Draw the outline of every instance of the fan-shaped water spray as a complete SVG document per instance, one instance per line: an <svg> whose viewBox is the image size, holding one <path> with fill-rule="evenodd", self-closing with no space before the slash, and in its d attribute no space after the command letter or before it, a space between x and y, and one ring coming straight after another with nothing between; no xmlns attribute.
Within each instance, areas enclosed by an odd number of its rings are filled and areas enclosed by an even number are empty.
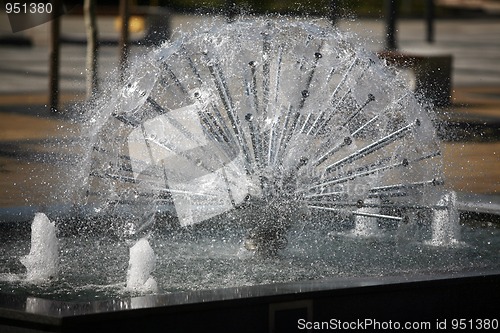
<svg viewBox="0 0 500 333"><path fill-rule="evenodd" d="M186 226L221 217L228 223L240 223L248 229L247 248L272 255L286 244L286 233L292 224L311 215L328 214L332 224L348 216L357 216L366 219L406 222L413 212L435 206L440 194L436 187L443 184L440 168L440 150L429 112L405 86L396 73L381 62L375 55L358 48L354 42L334 28L299 22L254 20L250 22L237 22L184 36L153 51L133 66L128 80L91 113L92 152L86 201L104 213L116 216L117 207L125 208L124 228L136 234L148 229L161 209L169 206L180 226Z"/></svg>

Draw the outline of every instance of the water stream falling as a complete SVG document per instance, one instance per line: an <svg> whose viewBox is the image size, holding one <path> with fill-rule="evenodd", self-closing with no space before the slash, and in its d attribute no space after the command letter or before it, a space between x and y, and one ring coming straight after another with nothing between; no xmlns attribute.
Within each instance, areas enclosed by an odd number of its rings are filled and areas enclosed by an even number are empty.
<svg viewBox="0 0 500 333"><path fill-rule="evenodd" d="M108 88L93 105L84 111L89 117L84 127L86 156L80 166L83 176L74 183L83 185L79 205L87 208L87 218L98 232L61 238L60 284L55 293L122 292L178 291L345 276L403 274L419 271L457 270L461 267L484 267L496 262L494 249L478 250L484 239L464 230L463 243L457 247L460 229L455 195L444 190L440 144L435 133L432 108L407 89L397 70L388 67L373 54L362 49L353 37L332 27L283 19L251 19L206 28L191 34L183 34L138 59L130 68L129 75L123 85ZM81 251L92 247L92 258L81 258Z"/></svg>

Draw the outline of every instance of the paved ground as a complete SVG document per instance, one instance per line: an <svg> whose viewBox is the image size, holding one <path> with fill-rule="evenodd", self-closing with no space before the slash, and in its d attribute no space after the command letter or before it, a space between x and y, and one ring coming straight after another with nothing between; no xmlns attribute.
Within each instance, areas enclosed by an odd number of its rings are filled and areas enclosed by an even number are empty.
<svg viewBox="0 0 500 333"><path fill-rule="evenodd" d="M453 107L439 111L441 118L451 120L453 130L461 136L452 142L445 142L443 148L449 187L459 191L479 193L500 194L500 72L500 21L486 20L455 20L438 21L436 25L436 42L430 46L424 41L424 22L415 20L401 21L399 25L399 44L402 50L417 54L453 54ZM17 206L33 203L42 204L52 204L65 199L64 188L59 187L73 175L63 173L54 178L55 164L67 155L76 154L71 148L71 142L79 139L73 130L78 126L72 123L70 117L51 115L46 108L48 92L48 48L41 40L40 45L26 48L0 45L0 207ZM61 97L63 110L71 103L84 99L85 46L65 44L62 49L61 80ZM383 48L383 22L360 20L356 21L342 21L339 25L341 29L349 29L358 33L369 48L376 51ZM105 79L116 65L119 52L115 46L101 47L99 59L101 78ZM71 22L66 22L65 34L70 37L81 38L80 23L73 18ZM182 24L183 30L189 30L198 18L176 16L173 20L174 27ZM71 132L69 143L61 145L56 149L46 147L44 143L66 135ZM105 33L107 38L116 38L109 19L102 25L107 27ZM143 47L134 47L133 53L145 52ZM41 27L33 35L45 33ZM483 134L472 137L468 132ZM7 32L0 27L0 34ZM64 163L57 168L64 167Z"/></svg>

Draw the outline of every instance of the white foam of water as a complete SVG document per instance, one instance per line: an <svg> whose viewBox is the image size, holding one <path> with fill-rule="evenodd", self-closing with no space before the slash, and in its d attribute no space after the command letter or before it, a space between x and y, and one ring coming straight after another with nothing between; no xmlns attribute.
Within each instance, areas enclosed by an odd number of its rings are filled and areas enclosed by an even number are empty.
<svg viewBox="0 0 500 333"><path fill-rule="evenodd" d="M156 260L156 256L147 239L141 238L135 245L130 248L130 256L127 277L126 290L130 291L149 292L156 292L158 289L156 281L151 275L155 268Z"/></svg>
<svg viewBox="0 0 500 333"><path fill-rule="evenodd" d="M27 268L26 280L32 282L40 282L47 281L56 277L58 273L59 260L58 245L58 240L56 236L56 231L55 224L49 220L45 214L41 213L37 213L34 218L31 229L31 246L30 253L20 259L21 263Z"/></svg>

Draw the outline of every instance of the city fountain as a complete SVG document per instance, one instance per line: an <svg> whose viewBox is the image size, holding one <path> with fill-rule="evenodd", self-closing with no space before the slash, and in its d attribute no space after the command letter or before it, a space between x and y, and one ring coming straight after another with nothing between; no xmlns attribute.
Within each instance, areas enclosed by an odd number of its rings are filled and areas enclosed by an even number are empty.
<svg viewBox="0 0 500 333"><path fill-rule="evenodd" d="M48 229L54 227L43 214L38 214L32 226L32 253L23 259L18 244L2 251L10 258L18 257L26 268L11 263L12 268L2 275L5 285L21 289L24 321L5 314L7 326L78 329L99 325L135 330L122 316L148 316L149 329L200 327L210 322L217 327L233 328L244 314L267 322L269 329L296 319L326 318L330 308L346 319L377 314L389 316L378 308L382 299L399 306L390 313L400 316L409 308L433 301L432 307L402 317L413 318L455 314L456 307L445 309L451 298L435 299L456 292L468 284L477 295L491 294L486 302L498 296L498 247L480 248L485 237L460 228L456 194L444 188L440 144L434 131L432 107L406 88L400 73L357 45L355 39L331 27L283 19L271 20L243 20L183 35L137 59L123 85L109 89L85 111L83 154L72 185L67 185L78 203L68 211L71 219L54 216L59 229L59 256L51 259L51 273L34 271L47 257L34 250L42 235L55 233L35 227L43 220ZM460 311L477 310L470 295L459 300ZM196 316L204 318L203 324L191 322ZM43 324L36 320L43 315L50 319ZM219 321L223 313L235 316ZM361 298L369 303L353 305ZM484 306L481 314L492 315Z"/></svg>

